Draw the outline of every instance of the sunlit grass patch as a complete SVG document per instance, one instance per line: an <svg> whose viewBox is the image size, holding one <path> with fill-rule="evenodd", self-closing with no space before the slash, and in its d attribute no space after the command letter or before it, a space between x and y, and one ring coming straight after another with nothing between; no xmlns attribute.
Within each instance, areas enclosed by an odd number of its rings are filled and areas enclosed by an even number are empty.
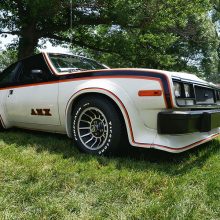
<svg viewBox="0 0 220 220"><path fill-rule="evenodd" d="M217 139L184 153L175 155L156 151L136 149L132 149L125 155L111 158L91 156L80 153L72 145L72 141L65 136L45 133L31 132L20 130L13 130L0 133L0 219L220 219L220 159L219 140Z"/></svg>

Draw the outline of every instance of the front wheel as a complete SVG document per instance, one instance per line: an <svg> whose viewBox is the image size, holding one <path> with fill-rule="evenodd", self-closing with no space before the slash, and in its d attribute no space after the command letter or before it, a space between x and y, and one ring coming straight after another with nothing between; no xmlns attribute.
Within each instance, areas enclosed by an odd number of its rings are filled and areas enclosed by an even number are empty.
<svg viewBox="0 0 220 220"><path fill-rule="evenodd" d="M115 153L116 149L122 147L120 144L125 137L124 133L125 133L124 125L119 113L114 106L111 101L104 97L94 96L87 96L79 101L74 107L72 115L72 121L73 135L74 141L77 147L82 151L88 153L99 155L105 155L111 153Z"/></svg>

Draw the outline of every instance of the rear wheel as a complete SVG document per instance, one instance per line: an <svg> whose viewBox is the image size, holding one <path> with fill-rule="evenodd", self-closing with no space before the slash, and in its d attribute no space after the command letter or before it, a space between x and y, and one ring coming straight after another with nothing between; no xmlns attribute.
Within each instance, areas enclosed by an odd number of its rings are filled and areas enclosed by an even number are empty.
<svg viewBox="0 0 220 220"><path fill-rule="evenodd" d="M81 151L88 153L99 155L104 155L116 152L117 148L123 147L120 145L125 137L125 133L124 124L118 112L113 103L104 97L96 96L87 96L80 100L73 109L72 118L73 137L76 145Z"/></svg>

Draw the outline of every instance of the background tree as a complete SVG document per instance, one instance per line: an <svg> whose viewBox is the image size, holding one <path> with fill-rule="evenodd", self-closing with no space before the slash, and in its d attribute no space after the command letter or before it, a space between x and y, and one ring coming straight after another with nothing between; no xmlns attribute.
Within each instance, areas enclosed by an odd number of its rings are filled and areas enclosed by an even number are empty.
<svg viewBox="0 0 220 220"><path fill-rule="evenodd" d="M66 31L70 28L70 0L34 0L36 1L28 0L1 0L0 5L1 12L0 15L0 34L11 34L19 36L18 49L18 58L20 58L33 54L35 49L39 43L39 39L44 38L61 40L59 35ZM110 19L109 10L109 4L107 1L85 1L73 1L72 9L73 11L73 20L73 29L90 25L111 24L115 18ZM75 37L73 39L74 44L81 46L86 46L82 40ZM109 2L113 5L113 1Z"/></svg>
<svg viewBox="0 0 220 220"><path fill-rule="evenodd" d="M35 49L39 43L39 39L48 39L54 44L59 44L72 41L72 48L76 51L93 57L113 67L139 67L158 68L179 71L188 71L193 72L208 78L218 80L219 62L219 41L217 23L219 19L219 0L196 0L192 1L188 0L110 0L73 0L72 12L73 10L72 28L70 31L70 4L69 0L37 0L33 1L29 0L2 0L0 3L0 34L11 33L19 36L18 47L18 57L21 58L33 54Z"/></svg>
<svg viewBox="0 0 220 220"><path fill-rule="evenodd" d="M129 20L134 22L128 28L122 26L114 28L101 25L96 31L94 45L103 44L105 49L110 48L117 53L98 53L95 51L91 51L96 58L99 54L102 61L116 67L121 66L158 68L179 71L184 71L193 72L207 78L218 79L218 52L219 38L216 29L216 23L212 21L213 4L209 1L187 1L170 0L166 1L137 1L140 5L135 8L131 8ZM92 36L85 38L92 42ZM113 60L118 60L117 64Z"/></svg>
<svg viewBox="0 0 220 220"><path fill-rule="evenodd" d="M18 58L21 58L30 55L34 53L34 49L37 47L39 39L47 35L47 33L53 33L55 29L58 31L62 29L63 31L66 24L62 18L66 14L65 8L63 5L63 1L53 0L48 1L38 0L34 1L28 0L2 0L0 3L1 12L0 16L0 33L7 34L7 33L19 36L18 49ZM58 13L62 11L62 15Z"/></svg>

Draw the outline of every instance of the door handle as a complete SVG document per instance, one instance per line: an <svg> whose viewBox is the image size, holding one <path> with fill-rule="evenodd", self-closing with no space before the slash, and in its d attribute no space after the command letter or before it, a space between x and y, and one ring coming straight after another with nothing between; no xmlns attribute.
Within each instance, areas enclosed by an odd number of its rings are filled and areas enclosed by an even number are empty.
<svg viewBox="0 0 220 220"><path fill-rule="evenodd" d="M8 98L10 95L13 95L14 90L9 90Z"/></svg>

